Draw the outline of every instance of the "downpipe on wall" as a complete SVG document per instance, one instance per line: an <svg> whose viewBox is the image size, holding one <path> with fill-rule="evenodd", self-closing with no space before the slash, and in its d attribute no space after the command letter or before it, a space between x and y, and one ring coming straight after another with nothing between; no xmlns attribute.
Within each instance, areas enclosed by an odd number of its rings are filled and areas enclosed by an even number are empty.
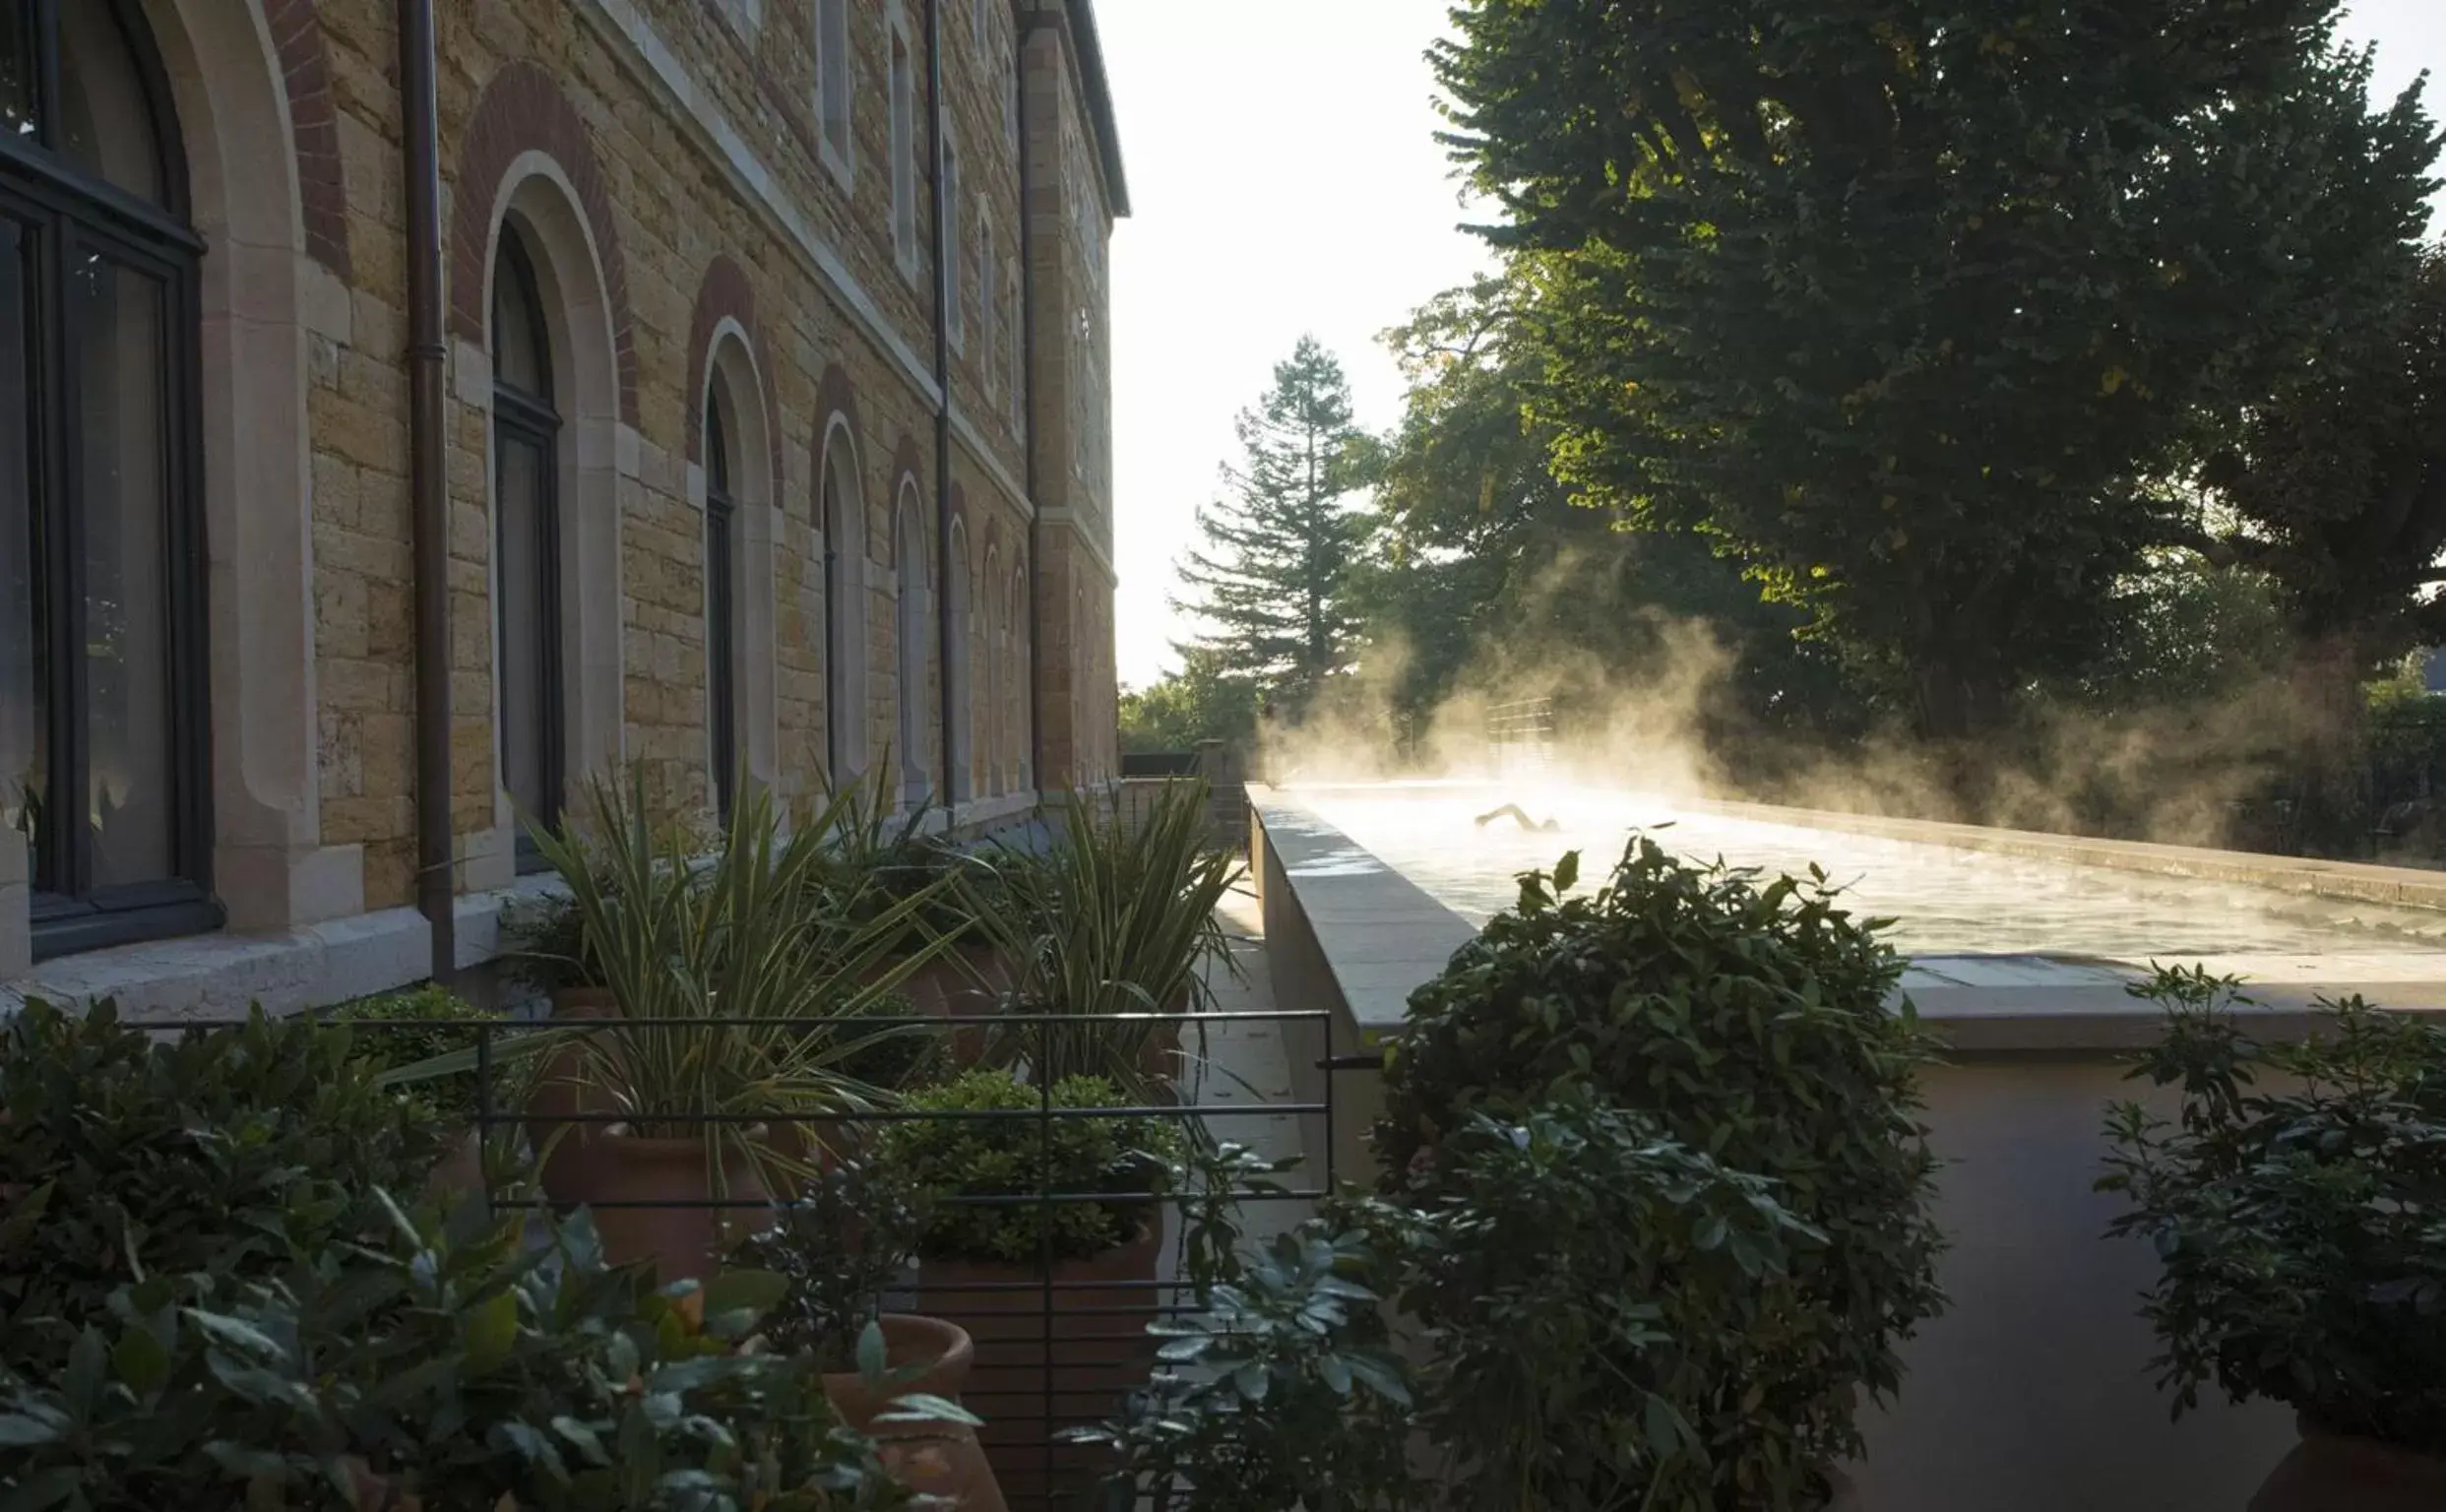
<svg viewBox="0 0 2446 1512"><path fill-rule="evenodd" d="M935 249L934 367L938 390L935 423L936 554L938 593L934 615L938 632L938 683L940 710L941 780L936 795L944 807L948 826L961 786L955 773L957 699L953 673L956 636L950 608L954 604L951 483L953 388L948 319L954 280L958 277L958 249L948 241L948 147L945 130L942 0L927 0L928 86L933 166L933 237Z"/></svg>
<svg viewBox="0 0 2446 1512"><path fill-rule="evenodd" d="M408 372L415 720L413 785L416 821L416 897L429 928L432 979L445 982L456 974L451 757L452 689L449 592L449 528L444 428L445 399L436 34L433 0L397 0L403 117L403 148L408 217Z"/></svg>

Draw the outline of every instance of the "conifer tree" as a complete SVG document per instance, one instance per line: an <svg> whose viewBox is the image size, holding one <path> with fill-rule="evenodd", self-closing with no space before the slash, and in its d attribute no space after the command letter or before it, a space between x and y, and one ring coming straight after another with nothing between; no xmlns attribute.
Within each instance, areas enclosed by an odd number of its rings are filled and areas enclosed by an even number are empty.
<svg viewBox="0 0 2446 1512"><path fill-rule="evenodd" d="M1190 551L1178 574L1186 591L1173 604L1203 622L1206 633L1180 650L1206 655L1221 673L1253 683L1284 718L1295 722L1332 677L1346 668L1359 625L1349 594L1350 575L1367 530L1366 517L1347 502L1360 486L1366 447L1354 424L1348 382L1339 361L1312 338L1302 338L1289 359L1277 365L1272 389L1236 421L1244 457L1223 469L1224 495L1197 512L1201 543Z"/></svg>

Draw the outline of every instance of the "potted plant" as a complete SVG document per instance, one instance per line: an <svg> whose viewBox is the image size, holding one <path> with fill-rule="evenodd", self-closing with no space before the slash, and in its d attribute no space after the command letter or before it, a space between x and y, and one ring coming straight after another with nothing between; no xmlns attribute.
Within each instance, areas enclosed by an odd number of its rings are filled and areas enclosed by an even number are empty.
<svg viewBox="0 0 2446 1512"><path fill-rule="evenodd" d="M572 827L538 836L538 845L566 882L614 1005L607 1017L528 1039L529 1052L549 1054L542 1085L603 1105L582 1162L546 1161L542 1179L556 1204L593 1204L606 1245L618 1259L655 1258L666 1279L704 1274L743 1219L820 1166L823 1119L873 1106L884 1095L842 1070L846 1058L900 1030L849 1027L877 1001L894 995L922 955L883 966L930 896L920 893L865 918L845 919L810 907L824 893L808 884L816 850L785 844L769 793L742 793L710 855L695 854L650 819L641 772L627 788L599 781L591 786L587 834ZM425 1063L424 1072L465 1069L447 1060Z"/></svg>
<svg viewBox="0 0 2446 1512"><path fill-rule="evenodd" d="M2254 1043L2230 1009L2247 1001L2234 978L2170 969L2133 989L2165 1008L2165 1035L2140 1057L2132 1075L2179 1094L2179 1115L2168 1123L2136 1102L2115 1107L2106 1128L2113 1152L2099 1186L2129 1201L2112 1231L2151 1239L2165 1269L2142 1305L2164 1349L2156 1363L2182 1413L2212 1384L2234 1401L2265 1397L2295 1409L2302 1438L2251 1502L2252 1512L2339 1508L2383 1512L2446 1506L2446 1255L2435 1202L2446 1167L2446 1032L2417 1015L2390 1016L2355 997L2322 1005L2328 1022L2302 1044Z"/></svg>
<svg viewBox="0 0 2446 1512"><path fill-rule="evenodd" d="M1075 1017L1080 1022L1008 1025L992 1039L986 1058L995 1065L1030 1064L1054 1080L1075 1076L1104 1077L1142 1103L1156 1101L1183 1076L1183 1016L1213 1009L1209 969L1237 970L1216 910L1244 873L1241 858L1213 845L1205 785L1173 782L1136 825L1079 799L1064 806L1061 832L1041 855L1006 855L972 913L998 951L1018 966L1008 1002L1028 1014Z"/></svg>
<svg viewBox="0 0 2446 1512"><path fill-rule="evenodd" d="M1547 1102L1518 1117L1474 1112L1411 1166L1382 1242L1397 1262L1394 1298L1431 1342L1417 1421L1445 1459L1457 1506L1644 1506L1663 1512L1712 1512L1724 1506L1791 1509L1841 1507L1846 1490L1819 1445L1784 1424L1748 1422L1756 1399L1786 1388L1779 1340L1808 1305L1800 1279L1828 1239L1780 1206L1775 1182L1736 1171L1663 1134L1652 1119L1603 1105L1585 1088L1558 1088Z"/></svg>
<svg viewBox="0 0 2446 1512"><path fill-rule="evenodd" d="M773 1226L749 1241L738 1257L745 1264L782 1279L784 1289L764 1319L764 1336L773 1348L814 1360L835 1407L849 1425L910 1451L902 1458L927 1467L911 1487L945 1497L969 1512L1000 1512L1006 1504L972 1424L896 1420L888 1409L893 1398L910 1393L953 1404L961 1401L975 1355L966 1330L944 1319L883 1309L883 1296L907 1276L919 1225L915 1190L893 1170L869 1161L848 1160L828 1169L792 1202L777 1209Z"/></svg>
<svg viewBox="0 0 2446 1512"><path fill-rule="evenodd" d="M1422 1503L1406 1459L1413 1411L1406 1365L1389 1348L1374 1282L1382 1263L1372 1249L1368 1227L1329 1213L1281 1235L1208 1290L1199 1308L1177 1321L1155 1324L1164 1363L1119 1418L1074 1435L1078 1442L1107 1449L1115 1462L1094 1504L1103 1512L1277 1512L1295 1505L1319 1512L1407 1512Z"/></svg>
<svg viewBox="0 0 2446 1512"><path fill-rule="evenodd" d="M502 957L503 975L510 983L546 999L556 1013L610 1007L610 998L600 964L589 948L585 926L573 898L563 887L518 895L503 904L500 927L505 947Z"/></svg>
<svg viewBox="0 0 2446 1512"><path fill-rule="evenodd" d="M1934 1162L1917 1119L1916 1074L1930 1050L1907 1003L1892 1003L1903 966L1874 921L1852 919L1820 875L1766 881L1751 871L1688 865L1642 836L1595 893L1577 893L1578 856L1522 879L1519 899L1413 994L1385 1070L1386 1112L1374 1131L1384 1196L1428 1210L1474 1187L1439 1150L1481 1114L1514 1127L1573 1097L1709 1158L1728 1175L1772 1181L1775 1205L1814 1241L1786 1244L1783 1268L1748 1282L1772 1296L1774 1325L1747 1341L1735 1380L1716 1374L1666 1396L1685 1422L1607 1412L1626 1436L1582 1467L1635 1506L1662 1484L1672 1489L1650 1506L1806 1506L1828 1494L1829 1468L1857 1455L1856 1402L1899 1387L1898 1344L1941 1305L1933 1266L1942 1241L1929 1213ZM1659 1480L1666 1452L1706 1444L1705 1480ZM1732 1242L1728 1235L1691 1234L1698 1251ZM1725 1307L1765 1305L1725 1292Z"/></svg>
<svg viewBox="0 0 2446 1512"><path fill-rule="evenodd" d="M1161 1229L1158 1202L1169 1191L1181 1142L1160 1117L1112 1113L1123 1098L1110 1082L1075 1077L1046 1088L1026 1085L1008 1072L980 1069L908 1098L898 1117L875 1140L875 1160L920 1194L919 1285L926 1309L966 1329L977 1350L970 1396L987 1421L981 1434L1006 1488L1023 1503L1045 1494L1053 1479L1080 1480L1094 1457L1055 1443L1064 1430L1103 1420L1145 1377L1153 1353L1141 1343L1156 1314Z"/></svg>
<svg viewBox="0 0 2446 1512"><path fill-rule="evenodd" d="M807 852L802 874L811 912L850 927L869 926L887 916L897 919L898 932L886 945L872 970L878 977L889 976L919 1013L940 1018L950 1012L946 980L957 976L954 948L967 929L952 884L958 850L925 832L931 809L897 807L888 782L879 770L836 795L821 823L803 827L791 839L792 848Z"/></svg>

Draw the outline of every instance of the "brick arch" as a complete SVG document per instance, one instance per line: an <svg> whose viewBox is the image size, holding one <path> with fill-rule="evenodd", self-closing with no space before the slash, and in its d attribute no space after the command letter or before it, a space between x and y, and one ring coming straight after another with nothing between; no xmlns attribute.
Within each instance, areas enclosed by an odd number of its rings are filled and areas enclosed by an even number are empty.
<svg viewBox="0 0 2446 1512"><path fill-rule="evenodd" d="M927 490L921 451L915 438L903 432L893 453L888 480L888 496L893 510L897 511L905 482L912 480L916 483L921 506L918 512L921 534L925 528L923 501Z"/></svg>
<svg viewBox="0 0 2446 1512"><path fill-rule="evenodd" d="M288 103L305 249L311 258L345 281L352 277L345 180L337 127L337 112L329 51L314 0L266 0L265 17L282 73Z"/></svg>
<svg viewBox="0 0 2446 1512"><path fill-rule="evenodd" d="M574 189L600 261L604 299L611 316L619 415L632 428L639 425L636 346L624 260L616 230L607 183L583 121L545 68L523 59L504 64L486 85L467 128L454 184L451 323L455 333L479 345L486 339L485 274L491 258L492 215L501 184L523 153L539 153L553 159Z"/></svg>
<svg viewBox="0 0 2446 1512"><path fill-rule="evenodd" d="M845 368L838 362L828 363L816 383L815 421L809 452L810 474L809 519L822 529L826 448L836 415L846 421L852 446L863 452L863 436L854 386ZM851 472L857 472L853 455Z"/></svg>
<svg viewBox="0 0 2446 1512"><path fill-rule="evenodd" d="M686 459L694 464L703 462L703 396L716 334L725 320L734 321L746 337L757 375L766 416L773 486L777 499L783 491L784 468L781 419L769 345L756 318L753 289L743 269L725 253L718 253L709 263L699 288L691 324L688 378L683 394Z"/></svg>

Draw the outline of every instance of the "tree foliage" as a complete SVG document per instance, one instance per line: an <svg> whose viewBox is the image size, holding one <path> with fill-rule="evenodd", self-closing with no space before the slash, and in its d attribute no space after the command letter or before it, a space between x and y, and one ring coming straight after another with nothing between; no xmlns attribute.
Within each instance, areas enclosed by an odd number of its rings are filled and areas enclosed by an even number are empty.
<svg viewBox="0 0 2446 1512"><path fill-rule="evenodd" d="M1695 532L1632 530L1618 507L1576 493L1553 470L1558 430L1531 409L1545 358L1525 331L1536 290L1519 278L1488 277L1440 295L1385 336L1409 381L1403 419L1379 445L1375 472L1384 554L1357 578L1354 590L1372 640L1397 642L1402 657L1392 689L1396 712L1415 715L1435 706L1467 679L1574 694L1588 710L1602 709L1614 695L1676 675L1674 632L1699 629L1725 651L1730 665L1709 714L1746 732L1763 726L1827 728L1857 709L1827 647L1795 639L1805 617L1788 606L1765 602L1741 561Z"/></svg>
<svg viewBox="0 0 2446 1512"><path fill-rule="evenodd" d="M1122 693L1119 709L1121 749L1128 754L1189 752L1210 739L1243 750L1255 739L1259 693L1254 681L1226 670L1218 652L1194 646L1184 652L1180 670L1146 688Z"/></svg>
<svg viewBox="0 0 2446 1512"><path fill-rule="evenodd" d="M1535 284L1541 415L1555 426L1561 475L1644 528L1701 532L1749 557L1774 595L1905 669L1920 728L1943 737L1993 727L2031 679L2076 666L2099 647L2103 604L2153 546L2196 534L2193 495L2166 485L2216 419L2242 411L2365 312L2412 247L2435 144L2414 98L2372 115L2363 65L2330 44L2336 0L1844 0L1805 7L1725 0L1474 0L1436 56L1459 158L1509 222L1488 232Z"/></svg>
<svg viewBox="0 0 2446 1512"><path fill-rule="evenodd" d="M2305 370L2275 402L2254 410L2235 445L2212 458L2204 473L2237 515L2234 543L2240 555L2274 577L2296 631L2307 640L2341 642L2350 661L2365 668L2446 635L2446 607L2414 592L2438 578L2434 566L2446 544L2446 249L2424 254L2401 300L2376 313L2332 359Z"/></svg>
<svg viewBox="0 0 2446 1512"><path fill-rule="evenodd" d="M1327 680L1346 667L1356 627L1346 590L1365 530L1365 517L1348 504L1361 483L1362 449L1346 377L1338 360L1312 338L1302 338L1290 358L1277 365L1271 389L1236 421L1243 458L1223 471L1225 496L1197 511L1202 544L1192 549L1178 571L1188 595L1173 603L1210 627L1189 649L1211 653L1217 672L1254 682L1295 716L1312 702Z"/></svg>

